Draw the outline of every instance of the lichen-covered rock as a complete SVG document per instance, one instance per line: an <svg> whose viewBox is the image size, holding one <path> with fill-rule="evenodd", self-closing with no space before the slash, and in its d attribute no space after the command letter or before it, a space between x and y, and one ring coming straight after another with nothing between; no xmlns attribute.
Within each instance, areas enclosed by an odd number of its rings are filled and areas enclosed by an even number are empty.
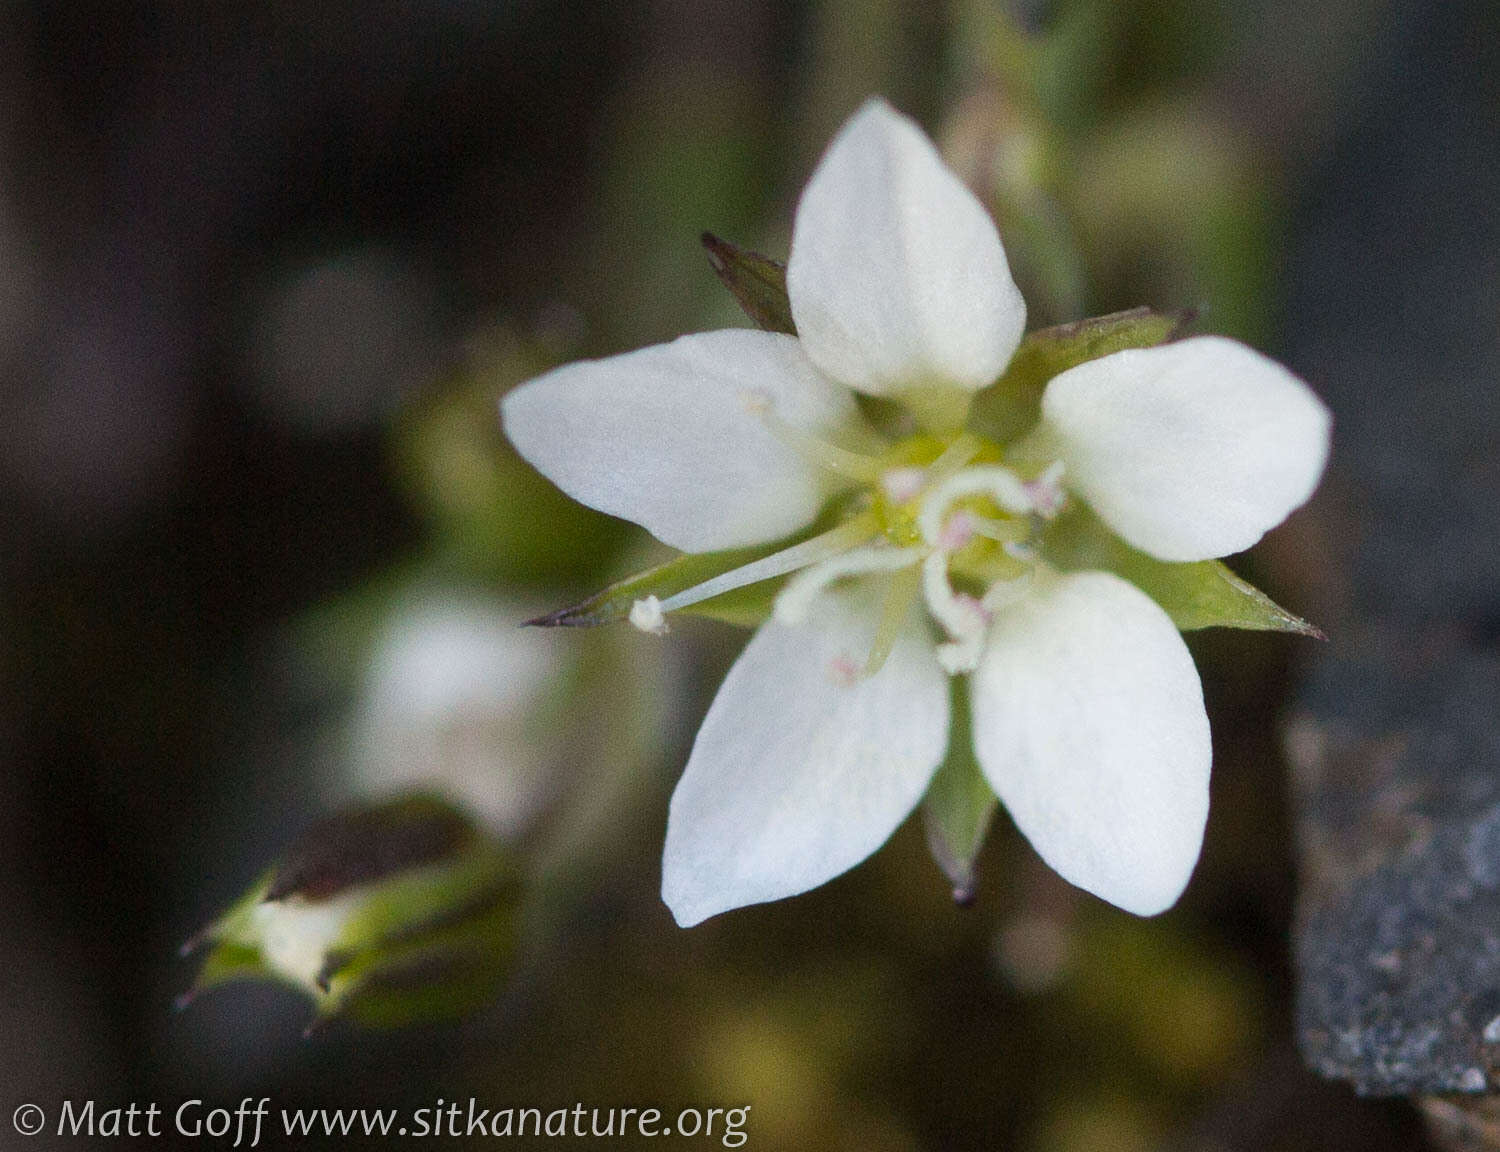
<svg viewBox="0 0 1500 1152"><path fill-rule="evenodd" d="M1289 728L1302 880L1296 942L1299 977L1298 1038L1305 1058L1321 1074L1349 1081L1366 1094L1481 1093L1500 1081L1500 686L1500 654L1445 636L1374 627L1319 664L1303 690L1301 710Z"/></svg>

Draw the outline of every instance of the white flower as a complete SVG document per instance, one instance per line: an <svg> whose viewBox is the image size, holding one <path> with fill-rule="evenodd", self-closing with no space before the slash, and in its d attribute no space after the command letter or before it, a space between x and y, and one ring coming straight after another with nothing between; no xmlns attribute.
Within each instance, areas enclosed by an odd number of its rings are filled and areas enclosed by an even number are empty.
<svg viewBox="0 0 1500 1152"><path fill-rule="evenodd" d="M1198 858L1207 810L1211 745L1199 681L1187 650L1167 614L1142 591L1109 572L1053 573L1033 546L1070 490L1134 547L1168 562L1213 558L1247 548L1311 496L1328 455L1329 415L1305 385L1276 363L1233 341L1209 336L1102 357L1061 373L1046 386L1040 425L1017 446L992 445L962 428L971 396L1000 376L1022 336L1025 312L992 221L912 122L872 100L842 130L815 171L798 208L787 279L798 338L754 331L708 332L605 360L569 365L516 389L502 405L507 433L525 458L579 501L640 523L665 543L692 553L763 544L804 528L841 492L847 518L825 533L631 614L657 631L670 611L752 581L795 572L714 699L670 806L662 895L684 927L731 908L804 892L851 868L879 847L922 799L948 745L950 675L967 675L977 758L989 783L1042 857L1070 881L1134 913L1155 914L1176 902ZM921 430L891 445L861 415L855 392L901 401Z"/></svg>

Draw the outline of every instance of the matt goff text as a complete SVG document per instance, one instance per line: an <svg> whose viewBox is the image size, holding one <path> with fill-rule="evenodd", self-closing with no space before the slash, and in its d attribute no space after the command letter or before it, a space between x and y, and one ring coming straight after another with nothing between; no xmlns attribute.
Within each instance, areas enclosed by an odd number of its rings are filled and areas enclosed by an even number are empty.
<svg viewBox="0 0 1500 1152"><path fill-rule="evenodd" d="M673 1117L655 1108L586 1108L583 1104L545 1111L535 1108L480 1108L472 1098L464 1105L439 1099L435 1107L410 1110L378 1108L305 1108L272 1110L270 1098L246 1097L235 1108L213 1106L198 1098L183 1101L168 1113L159 1103L99 1107L95 1101L63 1101L53 1113L31 1102L20 1105L12 1114L12 1127L23 1137L50 1132L58 1136L99 1137L160 1137L166 1132L192 1138L204 1137L231 1149L260 1147L263 1137L352 1136L511 1136L608 1137L618 1135L701 1137L716 1138L724 1147L737 1148L747 1142L746 1121L751 1108L684 1108Z"/></svg>

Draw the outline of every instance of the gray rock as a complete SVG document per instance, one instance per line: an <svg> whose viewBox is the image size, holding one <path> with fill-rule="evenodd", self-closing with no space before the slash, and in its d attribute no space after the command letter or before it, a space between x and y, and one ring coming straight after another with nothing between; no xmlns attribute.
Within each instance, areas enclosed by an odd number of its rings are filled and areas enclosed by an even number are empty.
<svg viewBox="0 0 1500 1152"><path fill-rule="evenodd" d="M1320 664L1305 689L1303 709L1289 727L1302 880L1296 938L1299 979L1298 1034L1304 1056L1317 1072L1352 1082L1362 1094L1477 1093L1500 1081L1500 725L1500 657L1489 651L1455 647L1440 637L1415 644L1405 628L1370 628L1344 651Z"/></svg>
<svg viewBox="0 0 1500 1152"><path fill-rule="evenodd" d="M1296 941L1299 1045L1312 1068L1369 1094L1485 1093L1500 1082L1500 647L1500 337L1500 264L1500 106L1486 86L1500 67L1500 8L1482 0L1449 5L1399 6L1408 52L1373 71L1369 114L1344 126L1332 157L1300 206L1291 264L1286 357L1321 389L1335 411L1335 457L1328 487L1342 498L1337 513L1324 506L1323 567L1339 555L1342 620L1326 621L1333 642L1317 655L1289 732L1300 861Z"/></svg>

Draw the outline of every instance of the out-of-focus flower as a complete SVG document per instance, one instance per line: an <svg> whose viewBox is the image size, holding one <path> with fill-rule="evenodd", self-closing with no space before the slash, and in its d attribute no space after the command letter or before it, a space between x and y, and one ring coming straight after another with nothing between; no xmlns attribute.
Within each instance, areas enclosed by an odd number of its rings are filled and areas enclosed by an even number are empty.
<svg viewBox="0 0 1500 1152"><path fill-rule="evenodd" d="M363 796L418 789L438 792L467 807L491 830L511 840L522 835L568 779L569 748L566 731L552 720L560 685L574 672L569 652L515 623L529 613L509 602L455 593L431 591L403 597L393 608L371 654L355 719L347 785Z"/></svg>
<svg viewBox="0 0 1500 1152"><path fill-rule="evenodd" d="M439 794L475 817L487 831L525 851L532 874L579 882L609 850L610 835L653 782L646 751L659 747L675 705L675 673L656 651L642 651L643 639L631 633L616 634L580 660L577 646L517 625L535 610L521 599L492 596L427 575L381 606L334 779L329 780L329 801L335 804L417 791ZM587 699L598 717L592 723L573 723L573 704ZM366 609L352 602L345 613L362 618Z"/></svg>
<svg viewBox="0 0 1500 1152"><path fill-rule="evenodd" d="M949 746L950 676L966 675L975 753L984 778L1043 857L1066 879L1130 911L1152 915L1176 902L1198 857L1207 810L1210 740L1198 677L1171 613L1115 570L1060 571L1048 560L1059 516L1068 500L1085 502L1112 531L1118 549L1185 580L1231 581L1204 561L1248 547L1312 495L1327 459L1329 419L1323 404L1282 366L1235 342L1209 336L1085 357L1047 381L1030 431L1000 442L967 425L976 394L999 382L1021 341L1026 313L993 223L912 122L872 100L842 129L802 194L785 285L797 336L726 330L556 370L512 392L502 405L506 430L523 456L577 500L634 521L685 553L768 547L818 521L821 531L666 596L641 595L629 614L638 628L664 631L668 614L755 582L791 576L711 706L670 806L662 895L685 927L726 909L803 892L852 867L880 846L926 794ZM909 421L894 439L877 433L857 396L896 403Z"/></svg>

